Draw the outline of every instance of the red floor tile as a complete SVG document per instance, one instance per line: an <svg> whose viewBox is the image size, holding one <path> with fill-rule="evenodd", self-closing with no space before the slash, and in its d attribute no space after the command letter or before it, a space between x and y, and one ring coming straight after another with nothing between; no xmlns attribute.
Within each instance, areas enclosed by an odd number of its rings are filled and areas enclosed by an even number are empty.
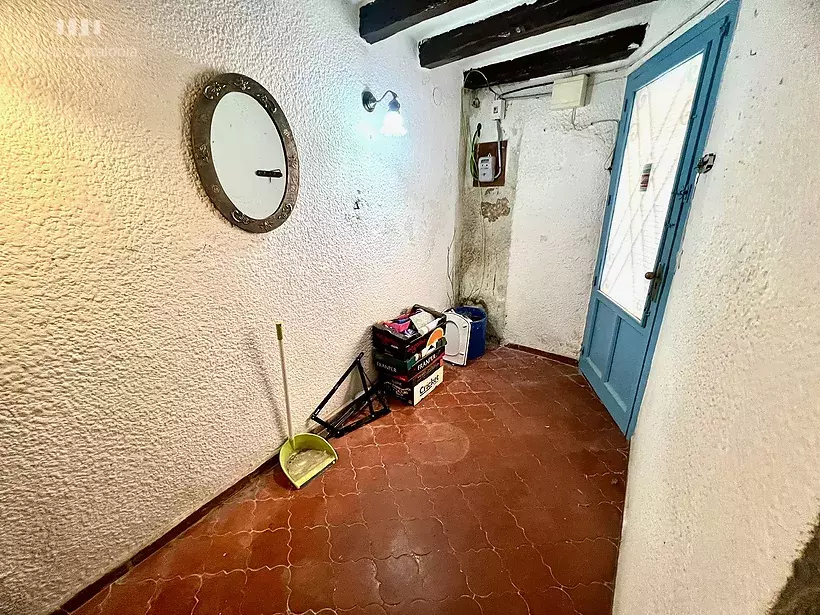
<svg viewBox="0 0 820 615"><path fill-rule="evenodd" d="M518 525L515 517L508 510L487 518L480 518L481 527L485 531L487 538L492 546L498 549L504 549L515 548L530 544L522 528Z"/></svg>
<svg viewBox="0 0 820 615"><path fill-rule="evenodd" d="M476 518L469 511L460 518L450 519L440 519L445 530L450 545L458 552L491 548L485 532Z"/></svg>
<svg viewBox="0 0 820 615"><path fill-rule="evenodd" d="M378 446L374 444L349 449L354 468L360 468L378 466L382 465L381 457Z"/></svg>
<svg viewBox="0 0 820 615"><path fill-rule="evenodd" d="M198 575L181 578L175 578L159 582L150 604L148 615L190 615L196 604L196 595L200 588L202 581ZM113 614L119 612L105 610Z"/></svg>
<svg viewBox="0 0 820 615"><path fill-rule="evenodd" d="M314 528L296 529L291 530L290 547L290 561L291 565L300 566L316 562L330 562L330 536L328 528L324 527L312 527Z"/></svg>
<svg viewBox="0 0 820 615"><path fill-rule="evenodd" d="M417 556L419 567L419 572L425 597L435 601L439 601L450 598L455 599L468 593L465 575L461 570L455 554L443 551L435 551L425 555Z"/></svg>
<svg viewBox="0 0 820 615"><path fill-rule="evenodd" d="M612 607L613 594L612 590L600 583L593 583L588 585L581 585L567 590L571 597L577 612L581 615L611 615Z"/></svg>
<svg viewBox="0 0 820 615"><path fill-rule="evenodd" d="M387 611L385 609L384 605L378 604L372 604L365 607L355 607L351 609L337 609L337 615L386 615Z"/></svg>
<svg viewBox="0 0 820 615"><path fill-rule="evenodd" d="M354 431L340 439L338 442L349 448L376 444L375 433L372 426L366 425Z"/></svg>
<svg viewBox="0 0 820 615"><path fill-rule="evenodd" d="M224 572L246 568L250 554L249 548L254 534L250 532L221 535L212 537L204 564L204 572L209 573Z"/></svg>
<svg viewBox="0 0 820 615"><path fill-rule="evenodd" d="M425 555L435 551L444 550L451 551L442 523L436 517L424 518L404 521L403 525L410 551L416 555Z"/></svg>
<svg viewBox="0 0 820 615"><path fill-rule="evenodd" d="M287 585L291 579L291 571L285 567L277 567L272 569L265 568L255 571L246 571L246 583L242 594L240 615L274 615L286 612L290 591Z"/></svg>
<svg viewBox="0 0 820 615"><path fill-rule="evenodd" d="M332 526L330 528L330 553L332 561L337 562L351 561L363 558L372 557L370 542L370 531L369 527L363 524L359 524Z"/></svg>
<svg viewBox="0 0 820 615"><path fill-rule="evenodd" d="M334 471L328 471L323 474L322 479L324 492L328 497L336 495L342 495L356 493L358 490L355 471L351 468L349 469L337 466L331 469Z"/></svg>
<svg viewBox="0 0 820 615"><path fill-rule="evenodd" d="M374 558L381 559L406 555L411 553L411 546L402 521L395 519L389 519L384 521L372 522L367 524L371 552Z"/></svg>
<svg viewBox="0 0 820 615"><path fill-rule="evenodd" d="M289 514L289 501L282 499L272 500L257 500L253 515L253 520L252 529L258 531L269 529L273 530L288 527Z"/></svg>
<svg viewBox="0 0 820 615"><path fill-rule="evenodd" d="M348 609L356 607L363 607L380 602L379 585L376 579L376 567L374 561L366 559L357 560L334 565L336 584L333 599L334 605L341 609Z"/></svg>
<svg viewBox="0 0 820 615"><path fill-rule="evenodd" d="M325 496L317 496L293 498L289 502L289 525L291 529L300 528L308 528L327 525L327 504Z"/></svg>
<svg viewBox="0 0 820 615"><path fill-rule="evenodd" d="M453 477L454 484L464 486L477 484L488 481L486 476L478 463L471 459L462 459L462 460L449 464L449 470Z"/></svg>
<svg viewBox="0 0 820 615"><path fill-rule="evenodd" d="M613 503L617 506L622 506L625 500L626 484L624 477L621 475L613 473L606 473L588 477L589 482L600 491L605 501Z"/></svg>
<svg viewBox="0 0 820 615"><path fill-rule="evenodd" d="M463 572L465 573L468 586L474 595L485 596L517 591L510 579L509 574L497 552L489 548L457 554Z"/></svg>
<svg viewBox="0 0 820 615"><path fill-rule="evenodd" d="M510 592L502 594L492 594L486 597L476 597L476 601L480 604L483 614L512 615L531 615L528 606L520 594Z"/></svg>
<svg viewBox="0 0 820 615"><path fill-rule="evenodd" d="M446 382L416 409L396 402L390 415L335 441L340 461L301 491L294 491L278 467L259 476L228 501L77 610L74 615L174 615L273 615L292 613L355 615L610 615L625 492L628 445L575 368L501 347L464 368L447 368Z"/></svg>
<svg viewBox="0 0 820 615"><path fill-rule="evenodd" d="M156 581L144 581L136 583L123 582L111 585L111 590L104 603L105 612L117 613L119 615L143 615L148 611L149 602L155 593L157 586Z"/></svg>
<svg viewBox="0 0 820 615"><path fill-rule="evenodd" d="M363 493L368 493L380 491L384 491L390 489L390 485L388 481L388 476L384 467L379 465L370 467L356 468L356 477L359 490Z"/></svg>
<svg viewBox="0 0 820 615"><path fill-rule="evenodd" d="M329 525L336 525L360 523L364 522L361 504L358 494L353 493L351 494L331 496L327 498L327 513L326 517Z"/></svg>
<svg viewBox="0 0 820 615"><path fill-rule="evenodd" d="M251 500L247 500L227 504L216 511L216 520L213 526L212 534L224 534L241 532L253 530L255 501Z"/></svg>
<svg viewBox="0 0 820 615"><path fill-rule="evenodd" d="M364 518L366 523L371 523L395 519L399 519L398 508L392 491L367 492L361 494L360 499Z"/></svg>
<svg viewBox="0 0 820 615"><path fill-rule="evenodd" d="M421 488L414 488L416 489L400 490L394 491L394 498L397 505L400 518L404 520L421 519L434 516L434 511L432 503L426 490Z"/></svg>
<svg viewBox="0 0 820 615"><path fill-rule="evenodd" d="M214 575L203 575L201 586L196 596L197 602L192 615L241 615L241 601L236 599L242 595L246 582L246 571L239 570L228 573L218 573Z"/></svg>
<svg viewBox="0 0 820 615"><path fill-rule="evenodd" d="M451 486L456 485L455 478L450 472L449 467L445 464L423 464L418 465L418 472L421 478L422 486L427 489Z"/></svg>
<svg viewBox="0 0 820 615"><path fill-rule="evenodd" d="M382 425L375 423L373 429L376 443L380 445L395 444L399 444L403 443L400 428L395 425Z"/></svg>
<svg viewBox="0 0 820 615"><path fill-rule="evenodd" d="M482 615L481 607L474 597L462 596L455 599L448 599L434 606L432 613L439 613L442 615Z"/></svg>
<svg viewBox="0 0 820 615"><path fill-rule="evenodd" d="M523 592L522 596L528 605L531 614L546 615L577 615L574 604L569 594L563 588L555 587L550 588L544 588L534 592Z"/></svg>
<svg viewBox="0 0 820 615"><path fill-rule="evenodd" d="M309 562L303 566L294 566L290 568L290 581L289 585L290 593L288 604L291 611L301 613L311 610L332 609L334 605L333 600L336 583L334 568L330 562L317 562Z"/></svg>
<svg viewBox="0 0 820 615"><path fill-rule="evenodd" d="M418 489L423 487L422 479L418 468L415 464L409 463L386 466L386 470L389 486L394 490Z"/></svg>
<svg viewBox="0 0 820 615"><path fill-rule="evenodd" d="M281 528L276 530L268 530L253 533L250 546L250 552L247 564L247 568L256 569L264 567L287 566L289 549L290 533L287 529Z"/></svg>
<svg viewBox="0 0 820 615"><path fill-rule="evenodd" d="M387 469L390 465L407 463L409 455L406 445L402 442L397 443L381 444L378 447L381 458L382 464Z"/></svg>
<svg viewBox="0 0 820 615"><path fill-rule="evenodd" d="M532 545L528 544L522 546L500 550L500 556L516 588L522 592L530 592L558 585L550 569L542 560L538 551Z"/></svg>
<svg viewBox="0 0 820 615"><path fill-rule="evenodd" d="M561 542L544 546L540 550L543 559L550 568L556 580L563 586L568 587L581 583L603 582L608 583L614 582L617 563L618 550L614 543L605 538L599 538L578 542Z"/></svg>
<svg viewBox="0 0 820 615"><path fill-rule="evenodd" d="M412 554L399 557L376 561L377 576L380 596L383 602L388 605L397 605L411 602L424 596L422 588L422 580L418 560Z"/></svg>

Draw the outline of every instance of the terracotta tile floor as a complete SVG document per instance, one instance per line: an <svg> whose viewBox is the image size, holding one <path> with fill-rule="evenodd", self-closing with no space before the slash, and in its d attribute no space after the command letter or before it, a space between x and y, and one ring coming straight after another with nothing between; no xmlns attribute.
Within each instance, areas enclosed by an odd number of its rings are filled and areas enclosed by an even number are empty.
<svg viewBox="0 0 820 615"><path fill-rule="evenodd" d="M299 493L290 490L278 469L260 477L207 517L74 612L83 615L264 615L281 613L364 614L604 615L610 613L624 499L628 444L574 368L502 347L465 368L446 367L446 382L417 409L395 405L393 413L335 443L341 461Z"/></svg>

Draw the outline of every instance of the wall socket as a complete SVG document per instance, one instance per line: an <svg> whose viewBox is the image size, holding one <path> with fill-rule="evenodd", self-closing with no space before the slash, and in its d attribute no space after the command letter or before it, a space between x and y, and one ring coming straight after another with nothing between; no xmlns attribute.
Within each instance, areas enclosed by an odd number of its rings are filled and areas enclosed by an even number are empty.
<svg viewBox="0 0 820 615"><path fill-rule="evenodd" d="M506 112L506 101L502 99L495 99L492 104L491 111L491 120L504 120Z"/></svg>

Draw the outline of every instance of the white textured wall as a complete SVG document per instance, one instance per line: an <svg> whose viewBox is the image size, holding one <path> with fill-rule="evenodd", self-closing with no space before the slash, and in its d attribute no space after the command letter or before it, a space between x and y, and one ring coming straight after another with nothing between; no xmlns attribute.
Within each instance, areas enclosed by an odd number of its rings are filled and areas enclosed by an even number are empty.
<svg viewBox="0 0 820 615"><path fill-rule="evenodd" d="M502 131L510 146L505 187L475 189L466 170L462 196L461 296L485 302L494 330L503 340L571 357L579 356L609 180L608 166L618 127L613 123L589 124L602 119L619 119L625 81L616 74L600 75L591 90L589 104L577 110L574 129L571 120L571 110L551 111L549 97L509 101ZM494 94L484 90L479 93L480 109L472 108L472 92L465 99L470 136L481 121L483 143L496 139L496 127L489 115ZM482 217L482 209L498 210L502 200L510 212L496 219Z"/></svg>
<svg viewBox="0 0 820 615"><path fill-rule="evenodd" d="M603 119L619 119L623 100L624 80L605 74L596 78L599 84L592 87L589 105L577 110L574 129L571 123L571 111L551 111L549 98L515 101L509 106L507 121L522 133L515 212L513 218L507 298L507 321L504 337L507 341L570 357L577 357L580 352L610 175L607 171L618 125L612 122L589 125Z"/></svg>
<svg viewBox="0 0 820 615"><path fill-rule="evenodd" d="M446 254L452 235L458 191L459 80L454 70L421 71L411 41L402 37L371 47L358 38L356 8L342 1L167 2L21 1L0 4L0 499L0 612L18 615L44 613L149 542L269 457L285 435L272 323L280 317L287 323L293 400L300 424L358 351L368 346L370 324L413 302L444 306L447 295ZM187 103L203 74L238 71L259 80L279 100L293 126L302 162L302 183L297 209L283 227L260 237L230 227L203 195L187 152ZM376 120L361 109L362 87L397 90L410 134L399 141L366 134ZM103 22L100 38L78 39L56 35L56 19L83 16ZM105 48L106 57L87 57L85 47Z"/></svg>
<svg viewBox="0 0 820 615"><path fill-rule="evenodd" d="M820 11L810 0L744 0L707 150L718 153L716 169L699 181L683 246L681 266L675 277L631 451L625 523L616 588L615 615L684 615L763 614L779 592L820 508L820 243L820 173L818 163L817 93L820 87ZM684 17L694 3L668 2L662 7L672 27Z"/></svg>
<svg viewBox="0 0 820 615"><path fill-rule="evenodd" d="M462 118L464 124L462 136L465 154L462 158L463 170L459 219L459 257L457 261L457 294L462 304L480 304L488 314L488 338L492 341L501 341L506 325L506 303L512 221L515 210L518 164L521 149L520 145L522 134L506 121L502 126L502 139L508 141L508 153L505 171L505 185L498 187L473 186L467 149L478 124L483 124L479 141L497 143L498 133L496 123L490 119L490 105L495 96L486 90L476 92L465 90L463 95ZM478 110L472 106L476 96L481 104ZM497 147L493 147L494 154L497 158Z"/></svg>

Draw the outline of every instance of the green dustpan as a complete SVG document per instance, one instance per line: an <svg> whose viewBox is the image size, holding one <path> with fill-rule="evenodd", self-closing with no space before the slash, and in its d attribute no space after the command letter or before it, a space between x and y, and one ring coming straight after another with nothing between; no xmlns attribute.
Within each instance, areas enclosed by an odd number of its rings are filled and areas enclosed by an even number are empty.
<svg viewBox="0 0 820 615"><path fill-rule="evenodd" d="M323 438L317 435L306 433L296 435L284 443L280 449L279 456L280 464L285 474L295 487L300 488L320 474L331 465L337 461L338 455L331 445Z"/></svg>
<svg viewBox="0 0 820 615"><path fill-rule="evenodd" d="M287 477L296 488L300 488L309 482L338 460L338 455L332 446L323 438L315 434L303 433L294 435L287 380L283 338L283 323L276 323L280 354L288 430L288 440L281 446L279 454L280 466Z"/></svg>

